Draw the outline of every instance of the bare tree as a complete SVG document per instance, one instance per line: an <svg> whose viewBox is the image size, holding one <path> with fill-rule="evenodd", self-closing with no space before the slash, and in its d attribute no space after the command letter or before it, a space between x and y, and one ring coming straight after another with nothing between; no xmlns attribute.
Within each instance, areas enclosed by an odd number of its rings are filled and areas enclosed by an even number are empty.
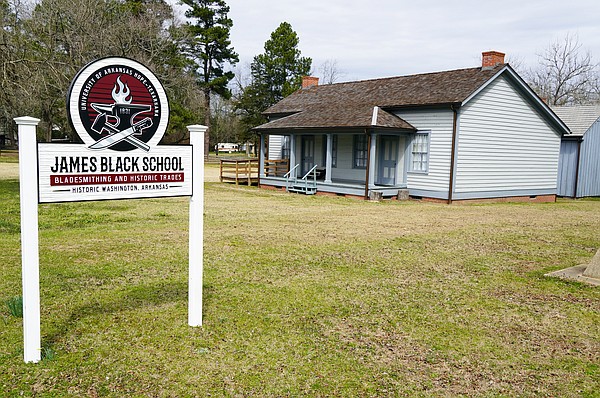
<svg viewBox="0 0 600 398"><path fill-rule="evenodd" d="M590 51L583 51L581 43L576 35L567 34L563 39L558 39L550 44L542 54L538 54L539 60L539 66L530 71L527 77L534 90L551 105L579 104L592 102L598 97L593 92L598 73L598 64L594 63Z"/></svg>
<svg viewBox="0 0 600 398"><path fill-rule="evenodd" d="M212 144L217 144L220 142L229 142L238 143L242 127L240 122L233 109L232 99L227 99L215 94L211 102L211 133L210 138Z"/></svg>
<svg viewBox="0 0 600 398"><path fill-rule="evenodd" d="M510 64L511 67L520 74L523 75L527 74L528 72L525 67L525 64L523 58L517 55L511 54L513 55L507 55L505 59L506 63Z"/></svg>
<svg viewBox="0 0 600 398"><path fill-rule="evenodd" d="M177 26L171 6L163 0L41 0L29 2L22 0L0 0L0 110L0 122L12 122L12 117L26 115L36 116L41 119L39 134L45 140L50 140L54 128L78 138L72 132L66 117L66 95L70 82L81 67L92 60L107 56L123 56L135 59L152 69L163 83L170 99L171 108L169 126L164 140L178 141L185 140L186 125L198 123L204 111L198 86L191 70L192 64L180 50L182 41L186 38L184 30Z"/></svg>
<svg viewBox="0 0 600 398"><path fill-rule="evenodd" d="M322 84L332 84L338 82L342 77L346 75L346 73L340 70L337 63L337 60L333 59L329 59L319 66L319 72L322 78Z"/></svg>

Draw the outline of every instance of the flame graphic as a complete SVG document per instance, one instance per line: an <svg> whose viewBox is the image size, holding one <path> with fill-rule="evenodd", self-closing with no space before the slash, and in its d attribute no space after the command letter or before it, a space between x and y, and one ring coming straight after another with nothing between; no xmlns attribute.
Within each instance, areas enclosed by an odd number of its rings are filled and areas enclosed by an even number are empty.
<svg viewBox="0 0 600 398"><path fill-rule="evenodd" d="M116 104L130 104L133 98L130 95L130 91L128 85L122 83L119 76L117 79L115 86L112 91L112 96ZM118 85L118 92L117 89L117 83ZM129 99L126 98L129 97Z"/></svg>

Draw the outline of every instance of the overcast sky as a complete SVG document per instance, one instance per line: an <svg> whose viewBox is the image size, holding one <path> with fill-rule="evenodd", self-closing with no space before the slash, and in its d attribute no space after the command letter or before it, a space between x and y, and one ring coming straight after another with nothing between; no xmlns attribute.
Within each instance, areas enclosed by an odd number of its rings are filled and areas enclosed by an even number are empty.
<svg viewBox="0 0 600 398"><path fill-rule="evenodd" d="M319 75L319 66L327 60L336 60L339 69L344 72L343 81L374 78L479 66L482 51L495 50L506 53L508 59L519 63L525 68L536 65L538 55L553 41L564 38L568 34L577 35L584 50L590 51L595 61L600 61L600 0L515 0L493 1L449 0L415 1L393 0L226 0L234 23L231 35L232 44L240 56L240 68L249 65L255 55L263 52L264 43L281 22L288 21L301 39L299 47L303 55L313 58L314 75Z"/></svg>

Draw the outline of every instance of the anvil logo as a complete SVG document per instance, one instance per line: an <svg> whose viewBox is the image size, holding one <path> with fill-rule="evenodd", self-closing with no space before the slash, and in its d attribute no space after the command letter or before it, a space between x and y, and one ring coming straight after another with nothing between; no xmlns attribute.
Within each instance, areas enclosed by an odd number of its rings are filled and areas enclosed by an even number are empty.
<svg viewBox="0 0 600 398"><path fill-rule="evenodd" d="M108 135L98 140L88 148L92 149L103 149L114 146L124 141L145 151L149 151L150 147L145 143L132 135L143 135L143 131L152 126L153 122L151 118L146 116L142 120L136 121L137 116L152 111L152 106L148 104L132 104L131 93L127 85L122 83L119 75L117 78L115 87L112 92L112 97L115 102L109 105L98 103L91 103L91 107L98 113L91 127L94 131L100 134L108 133ZM110 123L111 116L117 123ZM117 84L120 89L117 91Z"/></svg>
<svg viewBox="0 0 600 398"><path fill-rule="evenodd" d="M122 58L105 58L88 65L81 70L73 82L69 94L69 115L72 125L89 149L94 150L109 149L119 151L128 151L138 149L148 152L163 137L168 121L168 104L165 92L159 81L147 68L133 60Z"/></svg>

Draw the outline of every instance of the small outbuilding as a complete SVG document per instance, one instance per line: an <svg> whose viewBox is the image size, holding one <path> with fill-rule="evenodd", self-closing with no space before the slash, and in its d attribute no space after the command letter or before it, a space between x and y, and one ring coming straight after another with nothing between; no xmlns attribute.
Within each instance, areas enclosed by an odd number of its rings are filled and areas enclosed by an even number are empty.
<svg viewBox="0 0 600 398"><path fill-rule="evenodd" d="M561 143L558 174L558 180L557 195L567 197L578 198L592 196L600 196L600 105L583 105L579 106L571 106L553 107L554 112L567 124L573 134L564 136Z"/></svg>
<svg viewBox="0 0 600 398"><path fill-rule="evenodd" d="M569 133L568 127L533 91L505 60L503 52L483 52L482 66L473 68L326 85L318 85L316 78L306 79L301 89L264 111L269 121L255 128L261 135L260 158L260 186L282 188L308 193L342 194L370 198L409 196L417 198L430 198L450 202L460 200L510 198L522 200L555 201L561 136ZM289 172L285 174L269 172L269 165L286 159Z"/></svg>

